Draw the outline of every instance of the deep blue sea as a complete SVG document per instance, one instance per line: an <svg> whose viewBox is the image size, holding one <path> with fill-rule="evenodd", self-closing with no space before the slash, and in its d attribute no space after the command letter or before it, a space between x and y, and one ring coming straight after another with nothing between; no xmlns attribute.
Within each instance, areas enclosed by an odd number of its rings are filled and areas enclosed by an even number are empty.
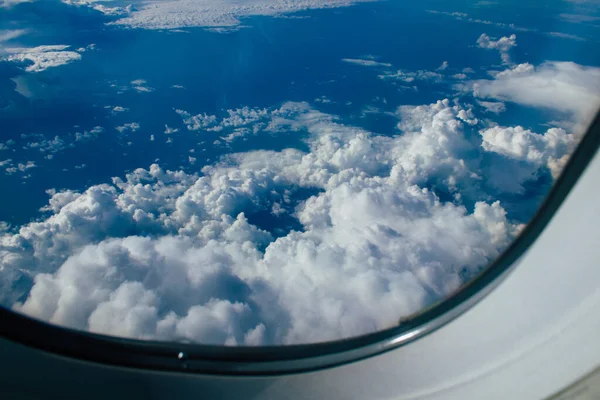
<svg viewBox="0 0 600 400"><path fill-rule="evenodd" d="M273 108L287 101L307 101L319 110L339 116L341 121L382 135L397 135L396 119L387 115L401 105L427 104L456 94L452 87L455 81L419 82L417 89L403 88L378 78L382 69L341 62L345 58L373 57L379 62L393 64L393 69L434 71L444 60L456 74L464 68L473 68L472 78L488 78L489 67L501 63L497 52L480 50L474 45L481 32L496 37L517 33L518 43L512 54L513 62L538 64L546 60L568 60L584 65L600 65L600 54L597 50L598 27L562 22L554 16L572 6L561 1L546 2L547 16L540 16L535 2L515 1L510 13L487 7L475 7L475 1L448 2L383 1L333 9L309 11L292 15L299 18L254 17L243 20L244 27L223 34L196 27L177 32L125 29L104 24L112 19L85 8L53 3L20 4L19 17L35 23L36 29L18 43L25 48L41 44L70 44L73 49L95 43L96 49L85 52L82 60L35 74L23 74L12 64L0 62L0 96L14 101L12 106L0 109L0 141L15 140L13 148L0 152L0 161L9 158L16 162L34 161L38 166L28 171L32 177L23 181L23 174L0 175L0 220L17 226L40 216L38 209L47 203L46 189L82 189L158 161L163 168L198 172L205 165L214 163L222 154L257 149L305 148L303 132L252 135L227 147L212 144L223 132L189 132L175 109L224 117L229 109L248 107ZM47 160L38 150L24 148L34 133L51 140L56 136L72 143L75 132L89 131L98 125L105 129L97 138L63 150ZM493 118L502 125L517 124L540 131L549 117L544 112L508 103L508 111ZM538 31L516 31L511 28L460 20L448 15L426 11L467 12L470 17L531 28ZM589 37L588 41L575 41L539 33L557 31ZM143 94L131 89L131 81L142 79L154 90ZM139 123L139 130L121 135L114 127L133 122ZM28 99L16 93L14 78L29 91ZM180 131L169 135L173 142L166 143L165 124ZM127 108L126 112L112 113L109 105ZM14 22L0 22L0 29L15 28ZM378 107L379 113L363 113L367 107ZM196 164L188 164L188 155L197 158ZM324 95L328 103L315 102ZM466 94L460 101L472 101Z"/></svg>

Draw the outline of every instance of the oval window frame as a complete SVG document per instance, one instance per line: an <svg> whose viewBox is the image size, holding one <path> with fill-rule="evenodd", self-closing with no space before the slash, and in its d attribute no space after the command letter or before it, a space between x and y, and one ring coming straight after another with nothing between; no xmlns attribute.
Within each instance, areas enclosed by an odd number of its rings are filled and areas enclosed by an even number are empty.
<svg viewBox="0 0 600 400"><path fill-rule="evenodd" d="M0 307L0 336L10 341L59 355L102 364L162 371L173 371L216 375L269 376L315 371L358 361L408 344L435 331L467 311L495 289L517 265L517 261L537 239L560 207L600 147L600 113L598 113L559 177L532 219L507 249L478 275L454 293L415 315L404 320L397 326L370 334L329 342L284 346L236 347L137 340L90 333L54 325Z"/></svg>

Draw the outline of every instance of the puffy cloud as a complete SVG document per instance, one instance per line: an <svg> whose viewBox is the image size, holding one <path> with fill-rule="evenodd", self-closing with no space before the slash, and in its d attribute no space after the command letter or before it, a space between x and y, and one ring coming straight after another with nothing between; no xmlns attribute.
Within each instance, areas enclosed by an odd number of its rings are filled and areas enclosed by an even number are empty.
<svg viewBox="0 0 600 400"><path fill-rule="evenodd" d="M298 0L293 2L282 0L255 0L247 2L241 2L237 0L158 0L150 4L143 1L134 1L134 10L127 16L113 23L135 28L154 29L175 29L189 27L237 27L240 23L240 19L246 17L260 15L272 16L312 9L318 9L348 6L355 3L369 0Z"/></svg>
<svg viewBox="0 0 600 400"><path fill-rule="evenodd" d="M264 124L257 123L261 120L268 118L270 114L269 110L265 109L244 107L236 109L227 109L228 116L224 117L219 121L217 116L203 113L196 115L192 115L187 111L176 109L175 112L181 116L188 130L193 131L205 130L214 131L221 131L227 128L240 128L248 125L253 124L252 130L255 134L260 129L265 127ZM241 135L240 131L233 133L233 137Z"/></svg>
<svg viewBox="0 0 600 400"><path fill-rule="evenodd" d="M216 116L212 115L208 115L204 113L193 116L188 112L180 109L176 109L175 112L181 116L188 130L192 131L196 131L210 127L216 123Z"/></svg>
<svg viewBox="0 0 600 400"><path fill-rule="evenodd" d="M28 62L33 63L24 69L29 72L40 72L52 67L64 65L81 59L81 55L74 51L65 50L71 46L65 45L47 45L30 48L6 48L5 50L8 54L5 59L14 62Z"/></svg>
<svg viewBox="0 0 600 400"><path fill-rule="evenodd" d="M52 139L45 139L42 135L42 140L35 142L28 142L25 147L29 149L36 149L43 153L57 153L65 149L65 148L72 147L72 144L68 144L62 139L58 136L56 136Z"/></svg>
<svg viewBox="0 0 600 400"><path fill-rule="evenodd" d="M510 63L510 56L509 51L511 48L516 46L516 36L517 35L513 34L507 37L502 37L497 40L495 40L484 33L478 38L477 43L478 47L486 49L493 49L499 51L503 62L506 64Z"/></svg>
<svg viewBox="0 0 600 400"><path fill-rule="evenodd" d="M584 131L597 111L600 104L600 68L580 65L570 62L546 62L536 67L530 64L522 64L495 74L495 80L477 80L471 83L469 87L473 90L474 95L481 98L491 98L503 101L509 101L528 106L545 108L562 113L563 118L570 122L568 128L578 132Z"/></svg>
<svg viewBox="0 0 600 400"><path fill-rule="evenodd" d="M134 132L140 129L140 124L136 122L131 122L133 123L127 123L121 126L118 126L114 128L120 133L124 133L128 131L133 132Z"/></svg>
<svg viewBox="0 0 600 400"><path fill-rule="evenodd" d="M229 127L239 127L254 123L270 115L267 109L252 109L248 107L242 107L244 108L232 109L227 110L228 116L221 121L220 126L224 128Z"/></svg>
<svg viewBox="0 0 600 400"><path fill-rule="evenodd" d="M448 67L448 61L443 61L441 65L437 68L437 70L442 71L446 70Z"/></svg>
<svg viewBox="0 0 600 400"><path fill-rule="evenodd" d="M579 135L569 134L563 129L559 128L551 128L544 134L537 134L520 126L514 127L503 127L497 126L481 131L482 139L483 137L482 147L487 151L492 151L517 160L521 160L538 165L547 165L554 177L558 176L571 153L579 140Z"/></svg>
<svg viewBox="0 0 600 400"><path fill-rule="evenodd" d="M170 134L175 133L179 131L180 130L176 128L172 128L165 124L165 129L164 133L166 134Z"/></svg>
<svg viewBox="0 0 600 400"><path fill-rule="evenodd" d="M81 132L76 132L75 135L75 140L78 141L83 141L95 139L97 138L99 134L104 132L104 128L100 126L96 126L88 131L88 130Z"/></svg>
<svg viewBox="0 0 600 400"><path fill-rule="evenodd" d="M109 106L111 105L103 107L106 109L110 109L111 111L111 113L115 114L124 112L129 111L129 109L121 106Z"/></svg>
<svg viewBox="0 0 600 400"><path fill-rule="evenodd" d="M254 151L226 156L197 174L164 170L157 165L134 171L108 184L95 185L82 192L52 191L46 217L9 232L0 233L0 276L2 304L57 324L111 335L232 345L292 344L331 340L371 332L397 324L399 320L451 293L501 253L521 227L517 221L512 221L483 178L481 161L490 154L510 161L516 157L547 163L567 148L563 133L556 131L540 142L530 133L513 130L533 149L521 150L507 135L475 132L480 123L470 109L447 99L428 105L397 108L398 134L383 136L337 122L336 116L325 114L304 103L286 103L279 108L267 110L245 108L231 111L225 119L230 126L263 124L265 130L306 132L308 150ZM296 218L301 227L275 236L264 226L266 214L278 218ZM190 114L181 111L183 117L196 124ZM529 156L539 150L544 156Z"/></svg>

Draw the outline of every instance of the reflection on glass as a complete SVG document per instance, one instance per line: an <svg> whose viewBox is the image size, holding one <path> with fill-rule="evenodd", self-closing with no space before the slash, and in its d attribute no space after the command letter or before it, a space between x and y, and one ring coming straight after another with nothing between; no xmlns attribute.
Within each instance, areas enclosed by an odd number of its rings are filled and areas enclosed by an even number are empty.
<svg viewBox="0 0 600 400"><path fill-rule="evenodd" d="M389 327L458 289L498 256L529 221L579 141L600 102L600 5L588 2L551 1L541 10L536 2L440 1L261 0L145 1L7 1L0 6L0 303L6 307L60 325L114 336L243 346L322 342L369 333Z"/></svg>

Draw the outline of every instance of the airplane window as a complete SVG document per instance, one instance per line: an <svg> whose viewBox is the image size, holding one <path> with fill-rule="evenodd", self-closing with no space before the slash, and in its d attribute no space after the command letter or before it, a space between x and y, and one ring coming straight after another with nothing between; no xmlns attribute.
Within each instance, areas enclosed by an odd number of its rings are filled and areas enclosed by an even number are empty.
<svg viewBox="0 0 600 400"><path fill-rule="evenodd" d="M500 257L533 218L580 142L600 105L600 3L580 1L516 1L208 0L106 1L84 0L4 0L0 7L0 302L4 309L64 328L121 338L234 347L286 346L341 341L413 324L417 317L461 290Z"/></svg>

